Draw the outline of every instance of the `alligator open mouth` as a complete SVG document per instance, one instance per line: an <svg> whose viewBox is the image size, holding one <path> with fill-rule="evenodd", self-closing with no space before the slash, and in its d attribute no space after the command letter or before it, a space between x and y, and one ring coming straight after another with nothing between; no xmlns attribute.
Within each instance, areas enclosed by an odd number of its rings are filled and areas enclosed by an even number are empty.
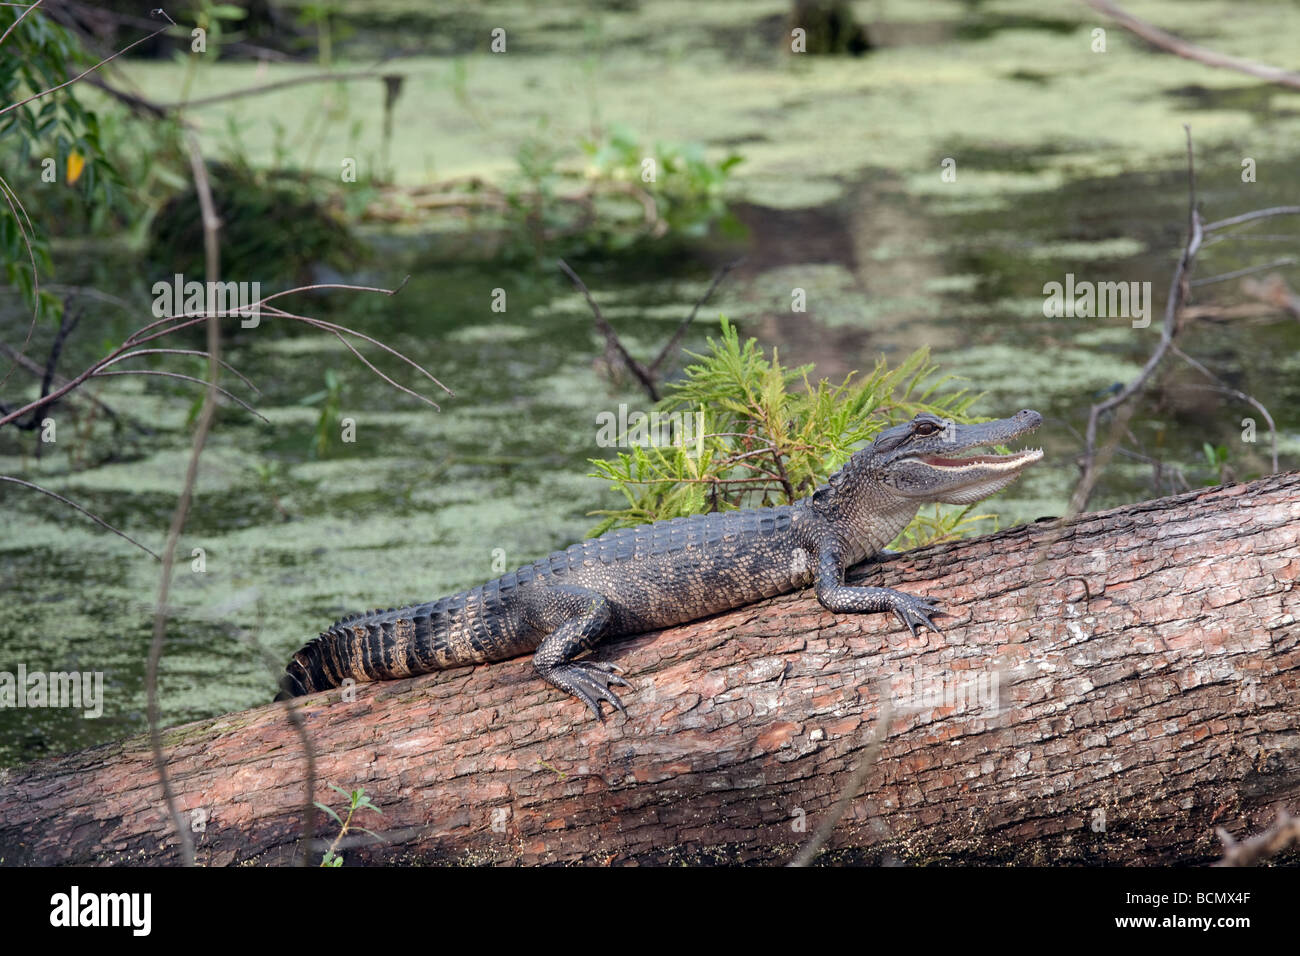
<svg viewBox="0 0 1300 956"><path fill-rule="evenodd" d="M954 471L960 471L975 466L982 466L995 470L1016 470L1040 459L1043 453L1039 447L1004 455L996 454L982 454L959 458L924 455L915 458L933 468Z"/></svg>

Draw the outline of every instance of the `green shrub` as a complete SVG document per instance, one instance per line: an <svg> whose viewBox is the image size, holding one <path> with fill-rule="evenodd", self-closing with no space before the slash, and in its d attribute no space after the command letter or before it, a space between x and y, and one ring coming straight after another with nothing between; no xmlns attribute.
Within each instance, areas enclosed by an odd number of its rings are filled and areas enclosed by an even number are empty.
<svg viewBox="0 0 1300 956"><path fill-rule="evenodd" d="M594 476L604 479L627 500L624 508L592 512L605 518L588 534L595 537L607 530L698 513L791 503L808 495L844 465L853 452L881 430L924 411L965 423L972 420L966 413L978 396L950 388L951 376L939 376L925 349L919 349L892 370L882 357L865 379L852 374L839 384L809 380L814 367L783 368L774 349L770 360L751 337L742 346L736 328L723 318L721 340L709 339L709 352L687 368L683 380L667 385L665 397L654 407L658 419L633 421L618 440L631 448L611 460L593 458ZM938 506L919 514L898 540L913 547L959 536L977 522L995 519L990 515L970 515L970 509Z"/></svg>

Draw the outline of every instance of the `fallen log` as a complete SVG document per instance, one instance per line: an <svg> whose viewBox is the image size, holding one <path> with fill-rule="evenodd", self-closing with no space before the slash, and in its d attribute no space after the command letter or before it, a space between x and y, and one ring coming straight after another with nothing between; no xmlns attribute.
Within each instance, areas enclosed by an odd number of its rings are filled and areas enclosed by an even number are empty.
<svg viewBox="0 0 1300 956"><path fill-rule="evenodd" d="M830 862L1200 863L1222 854L1216 827L1240 838L1268 825L1280 805L1300 813L1297 580L1300 575L1300 472L1166 498L916 551L849 575L935 598L949 613L942 634L913 637L892 616L830 614L805 591L694 623L601 646L597 655L627 669L629 715L596 723L582 705L537 680L528 659L361 687L302 698L301 712L317 753L316 799L338 809L342 801L328 785L364 789L383 812L353 821L388 834L386 843L343 844L346 862L592 863L785 862L823 819L863 752L884 695L890 695L888 730L860 795L836 828L822 859ZM145 736L0 771L0 858L5 863L172 863L180 858ZM203 864L290 863L303 825L304 749L280 704L180 726L163 733L173 787ZM319 813L318 836L338 835L337 823Z"/></svg>

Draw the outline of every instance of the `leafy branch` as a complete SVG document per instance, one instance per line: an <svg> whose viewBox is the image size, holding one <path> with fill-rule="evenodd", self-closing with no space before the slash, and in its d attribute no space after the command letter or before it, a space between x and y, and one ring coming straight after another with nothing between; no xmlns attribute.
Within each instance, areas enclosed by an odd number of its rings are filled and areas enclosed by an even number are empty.
<svg viewBox="0 0 1300 956"><path fill-rule="evenodd" d="M604 518L589 534L696 513L790 503L811 493L847 462L857 447L890 425L924 411L963 422L976 396L948 387L952 376L939 376L925 349L918 350L892 370L882 357L868 376L856 380L853 373L838 384L809 380L814 366L784 367L774 349L770 359L751 337L742 344L736 327L723 318L721 339L708 339L708 355L689 353L697 362L687 367L683 379L669 385L650 415L632 415L616 443L629 448L612 459L593 459L594 477L604 478L627 501L624 508L593 512ZM969 508L946 512L938 510L917 518L903 536L915 546L957 536L991 515L969 515Z"/></svg>
<svg viewBox="0 0 1300 956"><path fill-rule="evenodd" d="M349 802L346 819L327 805L318 801L314 805L331 816L340 825L340 832L325 852L320 867L340 867L343 863L343 857L336 852L346 835L352 827L352 818L359 810L370 810L382 816L382 812L365 793L364 788L359 788L350 792L334 784L329 784L331 788L347 798ZM383 839L380 835L357 825L356 829L369 834L379 839Z"/></svg>

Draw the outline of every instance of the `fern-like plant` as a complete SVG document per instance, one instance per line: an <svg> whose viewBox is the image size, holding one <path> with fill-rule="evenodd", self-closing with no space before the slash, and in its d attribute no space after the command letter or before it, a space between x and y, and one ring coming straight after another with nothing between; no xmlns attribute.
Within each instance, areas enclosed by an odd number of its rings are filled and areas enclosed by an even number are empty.
<svg viewBox="0 0 1300 956"><path fill-rule="evenodd" d="M860 447L883 429L924 411L960 422L971 422L968 410L978 396L950 387L952 376L941 376L923 347L892 369L882 357L867 377L850 374L839 385L809 379L814 367L783 368L775 348L769 358L752 337L742 344L736 328L723 317L721 339L708 339L708 354L687 353L699 361L687 367L683 380L670 384L650 419L661 427L646 430L643 423L620 434L620 444L630 447L612 459L591 459L595 476L604 479L627 500L625 508L592 512L604 518L588 535L595 537L608 530L692 514L789 503L811 494ZM908 547L961 537L971 526L996 516L970 514L971 508L933 507L921 512L897 540Z"/></svg>

